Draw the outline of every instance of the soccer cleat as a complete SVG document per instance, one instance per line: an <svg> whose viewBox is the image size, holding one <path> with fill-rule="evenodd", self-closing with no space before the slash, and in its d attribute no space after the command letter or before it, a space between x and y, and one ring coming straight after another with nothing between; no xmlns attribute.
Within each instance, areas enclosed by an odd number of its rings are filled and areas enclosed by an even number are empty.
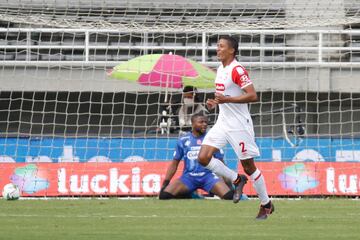
<svg viewBox="0 0 360 240"><path fill-rule="evenodd" d="M235 187L233 197L233 201L234 203L238 203L241 197L243 192L243 188L245 184L246 184L248 179L247 178L245 175L239 174L237 179L234 182Z"/></svg>
<svg viewBox="0 0 360 240"><path fill-rule="evenodd" d="M275 210L273 203L270 201L269 203L264 206L260 205L259 213L258 214L256 218L258 220L263 220L267 219L268 215L272 214Z"/></svg>

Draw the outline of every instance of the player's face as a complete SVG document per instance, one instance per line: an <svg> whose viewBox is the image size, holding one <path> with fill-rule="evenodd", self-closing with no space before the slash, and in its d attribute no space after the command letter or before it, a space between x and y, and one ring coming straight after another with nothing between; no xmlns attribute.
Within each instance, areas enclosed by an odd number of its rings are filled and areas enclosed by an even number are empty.
<svg viewBox="0 0 360 240"><path fill-rule="evenodd" d="M218 60L223 62L224 61L234 58L234 50L230 45L228 41L224 39L220 39L217 44L217 54Z"/></svg>
<svg viewBox="0 0 360 240"><path fill-rule="evenodd" d="M200 134L204 134L206 131L208 125L208 121L207 117L199 117L195 118L192 124L192 126L193 130L199 133Z"/></svg>

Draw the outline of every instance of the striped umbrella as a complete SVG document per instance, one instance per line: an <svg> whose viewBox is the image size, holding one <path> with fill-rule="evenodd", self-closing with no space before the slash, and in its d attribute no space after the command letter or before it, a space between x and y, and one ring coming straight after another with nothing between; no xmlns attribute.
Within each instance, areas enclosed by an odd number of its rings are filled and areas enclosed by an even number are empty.
<svg viewBox="0 0 360 240"><path fill-rule="evenodd" d="M213 88L216 75L213 70L201 64L178 55L166 54L151 54L147 55L141 56L115 66L109 74L110 77L121 80L125 80L135 82L147 86L154 86L168 88L181 88L186 85L191 85L200 89Z"/></svg>

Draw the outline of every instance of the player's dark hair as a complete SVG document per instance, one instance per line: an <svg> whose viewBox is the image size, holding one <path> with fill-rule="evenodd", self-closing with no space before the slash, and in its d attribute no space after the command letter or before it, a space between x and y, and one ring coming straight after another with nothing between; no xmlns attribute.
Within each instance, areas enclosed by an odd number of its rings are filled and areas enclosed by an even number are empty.
<svg viewBox="0 0 360 240"><path fill-rule="evenodd" d="M239 46L238 39L232 36L228 35L223 35L219 37L219 41L221 39L227 40L226 41L229 43L230 47L234 49L234 57L236 57L239 53L239 49L238 51Z"/></svg>
<svg viewBox="0 0 360 240"><path fill-rule="evenodd" d="M198 113L196 113L191 116L191 122L193 123L194 122L196 118L200 117L204 117L207 118L207 117L204 113L200 112Z"/></svg>

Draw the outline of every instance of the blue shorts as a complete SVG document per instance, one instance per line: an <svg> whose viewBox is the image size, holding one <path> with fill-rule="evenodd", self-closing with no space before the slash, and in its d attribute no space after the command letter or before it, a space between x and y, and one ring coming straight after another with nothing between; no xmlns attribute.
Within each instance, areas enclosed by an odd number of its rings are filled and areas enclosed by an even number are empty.
<svg viewBox="0 0 360 240"><path fill-rule="evenodd" d="M220 181L219 177L214 174L215 173L208 172L204 172L204 175L198 174L188 173L184 174L180 177L180 181L188 188L190 192L192 192L199 188L204 190L208 192L213 188L216 183Z"/></svg>

